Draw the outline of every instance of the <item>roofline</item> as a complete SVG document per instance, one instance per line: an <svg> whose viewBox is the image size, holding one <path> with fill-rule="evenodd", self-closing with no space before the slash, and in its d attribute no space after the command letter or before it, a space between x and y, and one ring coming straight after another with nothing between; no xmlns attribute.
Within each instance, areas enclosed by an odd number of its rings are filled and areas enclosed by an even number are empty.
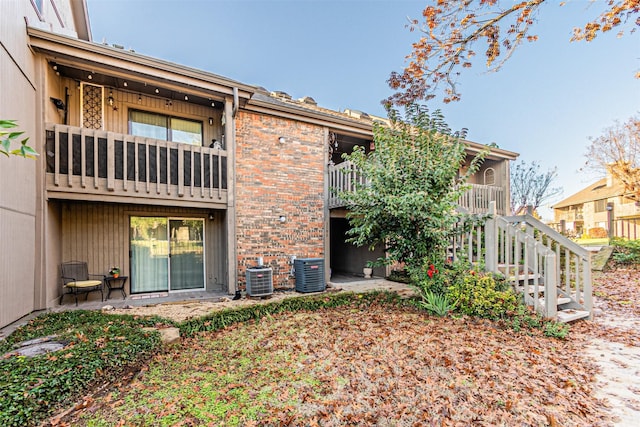
<svg viewBox="0 0 640 427"><path fill-rule="evenodd" d="M580 199L572 201L571 199L577 195L591 189L595 186L600 183L606 182L606 178L601 178L574 193L560 201L551 206L552 209L560 209L568 207L581 205L598 200L608 199L616 197L627 197L630 193L626 191L622 188L615 192L616 187L611 187L611 192L605 195L601 197L595 198L591 198L585 197L585 199Z"/></svg>
<svg viewBox="0 0 640 427"><path fill-rule="evenodd" d="M338 116L337 114L332 114L304 108L299 106L289 104L268 102L252 98L243 108L243 110L265 114L276 115L287 118L291 118L302 119L307 122L328 127L335 130L340 130L348 132L354 132L369 137L373 136L373 129L372 124L364 122L351 118Z"/></svg>
<svg viewBox="0 0 640 427"><path fill-rule="evenodd" d="M345 116L336 111L324 112L289 103L279 102L274 99L264 100L254 97L263 90L256 86L245 84L219 75L110 46L67 36L32 27L27 27L27 32L30 37L30 45L34 50L50 55L58 62L77 67L83 63L94 72L101 72L123 78L127 78L133 74L139 74L153 80L163 81L165 85L181 85L185 88L193 87L191 93L197 95L200 90L210 91L233 97L233 89L238 88L238 96L245 101L241 108L246 111L272 115L292 119L300 120L335 130L369 137L373 137L373 122ZM469 152L477 153L489 150L489 158L514 160L520 155L517 153L465 140ZM86 14L86 0L74 0Z"/></svg>
<svg viewBox="0 0 640 427"><path fill-rule="evenodd" d="M138 73L182 83L220 92L226 95L233 95L233 88L238 88L239 96L247 100L259 88L249 85L211 73L129 51L105 45L78 39L28 26L27 31L30 38L30 45L33 49L53 55L61 55L76 59L81 62L98 64L96 66L110 66L127 70L131 73Z"/></svg>
<svg viewBox="0 0 640 427"><path fill-rule="evenodd" d="M463 140L471 152L479 153L484 151L489 150L488 157L498 158L502 159L515 160L519 157L519 153L514 152L496 147L491 147L491 146L467 140Z"/></svg>

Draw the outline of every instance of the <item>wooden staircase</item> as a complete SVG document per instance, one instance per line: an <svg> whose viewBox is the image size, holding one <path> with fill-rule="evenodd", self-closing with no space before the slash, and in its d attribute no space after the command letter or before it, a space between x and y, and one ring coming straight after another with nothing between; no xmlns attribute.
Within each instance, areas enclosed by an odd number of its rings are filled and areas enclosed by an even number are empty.
<svg viewBox="0 0 640 427"><path fill-rule="evenodd" d="M555 231L529 214L519 216L503 217L496 215L493 205L490 209L490 217L480 225L474 227L453 244L458 251L465 251L465 257L472 261L484 260L485 270L504 275L517 293L522 294L526 304L545 317L554 319L560 322L569 322L584 318L592 318L593 305L592 294L590 252Z"/></svg>

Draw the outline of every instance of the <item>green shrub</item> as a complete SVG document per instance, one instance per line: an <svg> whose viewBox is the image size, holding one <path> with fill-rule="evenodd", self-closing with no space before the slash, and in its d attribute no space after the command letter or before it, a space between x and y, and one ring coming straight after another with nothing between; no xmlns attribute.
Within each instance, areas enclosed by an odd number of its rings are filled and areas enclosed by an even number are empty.
<svg viewBox="0 0 640 427"><path fill-rule="evenodd" d="M502 319L506 317L516 309L518 305L516 297L512 290L502 290L502 283L498 281L491 275L486 275L473 272L454 284L448 288L448 295L452 300L457 302L457 311L469 315L492 319Z"/></svg>
<svg viewBox="0 0 640 427"><path fill-rule="evenodd" d="M78 310L66 312L45 314L34 319L0 343L0 355L13 350L17 342L56 334L56 340L69 343L66 347L58 351L29 358L11 353L0 359L0 426L24 426L38 424L56 410L84 394L97 381L118 379L126 369L140 364L160 348L159 333L143 331L141 327L170 322L157 318L137 319L131 316L108 315L96 312Z"/></svg>
<svg viewBox="0 0 640 427"><path fill-rule="evenodd" d="M446 295L450 286L462 280L469 273L471 265L463 261L459 261L451 264L447 264L437 263L433 264L427 263L423 267L412 269L410 273L412 280L412 284L419 294L423 297L429 292L441 295Z"/></svg>
<svg viewBox="0 0 640 427"><path fill-rule="evenodd" d="M615 262L621 264L640 264L640 240L627 240L619 238L613 238L610 245L614 246L614 252L612 257Z"/></svg>
<svg viewBox="0 0 640 427"><path fill-rule="evenodd" d="M544 318L527 306L520 300L518 306L515 311L511 314L509 318L504 320L507 326L517 332L521 331L524 328L538 329L542 330L545 336L561 339L565 339L570 330L570 326L567 324L558 322Z"/></svg>

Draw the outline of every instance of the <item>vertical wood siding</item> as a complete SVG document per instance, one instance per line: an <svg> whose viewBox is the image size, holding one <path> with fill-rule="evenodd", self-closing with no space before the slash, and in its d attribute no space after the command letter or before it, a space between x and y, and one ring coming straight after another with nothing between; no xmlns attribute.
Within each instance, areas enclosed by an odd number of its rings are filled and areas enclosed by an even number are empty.
<svg viewBox="0 0 640 427"><path fill-rule="evenodd" d="M90 272L104 274L113 266L119 266L124 274L130 276L129 253L129 216L153 216L205 218L205 243L207 282L207 290L221 291L226 290L224 279L226 256L224 251L225 245L223 211L212 211L215 217L212 221L208 219L209 211L185 208L116 204L69 202L65 202L62 208L62 261L78 260L86 261Z"/></svg>
<svg viewBox="0 0 640 427"><path fill-rule="evenodd" d="M128 113L130 109L138 110L193 120L201 121L203 125L203 146L208 146L214 138L221 142L222 136L222 128L221 121L222 113L221 109L215 109L179 100L171 100L171 106L166 106L168 98L152 97L137 93L113 89L105 85L104 96L104 130L124 134L128 134ZM69 88L68 125L73 126L80 126L80 92L78 88L78 83L73 80L64 78L59 88L58 98L64 99L64 87ZM111 92L114 99L114 104L112 107L106 102ZM213 118L213 125L209 125L209 118ZM59 120L53 122L62 123L62 115ZM141 102L137 102L140 96Z"/></svg>

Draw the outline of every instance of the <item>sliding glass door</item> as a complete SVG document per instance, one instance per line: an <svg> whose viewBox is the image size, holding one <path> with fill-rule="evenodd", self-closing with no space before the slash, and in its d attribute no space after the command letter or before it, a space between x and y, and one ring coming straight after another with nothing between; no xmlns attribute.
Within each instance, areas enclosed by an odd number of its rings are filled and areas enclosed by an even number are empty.
<svg viewBox="0 0 640 427"><path fill-rule="evenodd" d="M131 293L138 293L187 290L205 289L204 254L204 221L200 219L172 219L164 217L130 217L131 277Z"/></svg>
<svg viewBox="0 0 640 427"><path fill-rule="evenodd" d="M170 284L171 290L204 289L203 228L203 219L169 219L170 239Z"/></svg>

